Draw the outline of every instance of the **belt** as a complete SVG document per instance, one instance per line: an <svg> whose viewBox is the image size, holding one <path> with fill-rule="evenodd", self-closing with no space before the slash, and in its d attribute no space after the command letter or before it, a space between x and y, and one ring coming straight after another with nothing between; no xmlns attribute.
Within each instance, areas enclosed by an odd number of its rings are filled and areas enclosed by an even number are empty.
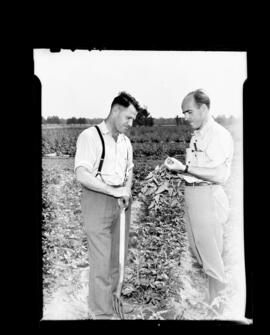
<svg viewBox="0 0 270 335"><path fill-rule="evenodd" d="M211 183L212 184L210 184L206 182L195 182L191 183L185 182L185 186L206 186L215 185Z"/></svg>

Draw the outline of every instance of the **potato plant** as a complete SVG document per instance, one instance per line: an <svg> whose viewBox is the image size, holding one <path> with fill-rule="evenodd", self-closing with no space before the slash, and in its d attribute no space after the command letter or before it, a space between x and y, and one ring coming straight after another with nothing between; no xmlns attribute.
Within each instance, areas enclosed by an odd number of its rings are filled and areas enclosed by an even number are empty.
<svg viewBox="0 0 270 335"><path fill-rule="evenodd" d="M182 238L186 235L183 219L183 199L181 181L177 174L170 173L161 165L147 175L141 186L141 191L138 196L143 205L138 228L136 232L137 236L137 244L136 249L130 249L129 256L129 262L127 275L122 293L125 298L131 301L155 306L156 310L163 309L168 298L176 295L176 279L173 272L174 268L180 264L181 260L181 254L185 246L185 239Z"/></svg>

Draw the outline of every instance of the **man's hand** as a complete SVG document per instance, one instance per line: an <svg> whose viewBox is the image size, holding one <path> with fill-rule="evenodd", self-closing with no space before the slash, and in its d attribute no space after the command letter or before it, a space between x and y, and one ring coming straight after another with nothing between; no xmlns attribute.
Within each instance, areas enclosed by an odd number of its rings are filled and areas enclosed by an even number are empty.
<svg viewBox="0 0 270 335"><path fill-rule="evenodd" d="M114 197L119 198L130 198L131 196L131 192L129 187L124 187L126 186L122 187L112 188L112 191L111 192Z"/></svg>
<svg viewBox="0 0 270 335"><path fill-rule="evenodd" d="M123 208L127 208L128 207L130 198L128 197L122 197L118 199L118 203L121 209Z"/></svg>
<svg viewBox="0 0 270 335"><path fill-rule="evenodd" d="M175 171L182 171L180 172L184 171L186 166L176 159L171 157L169 157L165 160L164 165L165 165L167 169Z"/></svg>
<svg viewBox="0 0 270 335"><path fill-rule="evenodd" d="M124 188L125 190L124 192L128 191L128 194L124 194L124 195L118 198L118 203L121 209L123 208L127 208L129 204L130 199L132 195L131 193L131 189L130 188L125 186L126 187L121 187L121 189Z"/></svg>

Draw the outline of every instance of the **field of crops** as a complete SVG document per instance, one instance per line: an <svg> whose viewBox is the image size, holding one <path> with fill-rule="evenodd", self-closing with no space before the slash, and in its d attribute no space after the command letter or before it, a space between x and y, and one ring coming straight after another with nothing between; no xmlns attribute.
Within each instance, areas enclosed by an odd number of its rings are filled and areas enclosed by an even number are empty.
<svg viewBox="0 0 270 335"><path fill-rule="evenodd" d="M168 155L182 159L191 134L190 129L182 124L181 128L174 126L144 128L133 128L129 134L134 150L134 172L132 218L129 246L128 263L125 270L125 281L122 292L122 297L125 303L136 307L134 312L127 317L131 319L177 319L184 320L197 319L234 318L230 309L225 316L218 315L213 308L204 303L202 298L206 288L206 278L195 260L190 254L183 218L183 188L177 176L162 169L161 164ZM76 139L82 128L58 129L43 129L42 151L44 155L56 153L58 158L43 158L43 220L42 224L43 244L43 261L44 319L84 319L88 317L86 300L89 268L87 256L87 243L82 223L80 204L80 186L74 178L73 168ZM239 167L234 170L229 186L236 185L236 178L239 178ZM231 241L231 225L228 224L227 235ZM237 145L241 146L236 135L232 132ZM225 303L229 296L223 296ZM70 155L62 159L61 155Z"/></svg>
<svg viewBox="0 0 270 335"><path fill-rule="evenodd" d="M165 154L172 155L183 154L186 146L186 141L189 141L190 137L190 130L188 126L183 125L180 127L173 126L149 127L140 127L131 129L128 135L130 138L133 145L134 154L134 158L145 156L153 156L160 157L160 155ZM56 153L58 155L67 155L74 156L76 148L76 141L79 134L84 128L82 127L76 127L70 128L42 128L42 154Z"/></svg>

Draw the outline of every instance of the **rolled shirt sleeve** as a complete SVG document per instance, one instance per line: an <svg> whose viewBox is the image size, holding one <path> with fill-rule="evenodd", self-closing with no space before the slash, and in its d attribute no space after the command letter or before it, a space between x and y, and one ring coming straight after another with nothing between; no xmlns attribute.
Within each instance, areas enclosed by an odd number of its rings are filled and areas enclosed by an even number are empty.
<svg viewBox="0 0 270 335"><path fill-rule="evenodd" d="M95 164L97 159L97 155L98 155L96 147L97 147L95 143L96 141L93 131L93 129L85 129L79 136L77 140L76 146L76 150L74 166L74 173L78 167L81 166L85 167L92 175L94 172Z"/></svg>

